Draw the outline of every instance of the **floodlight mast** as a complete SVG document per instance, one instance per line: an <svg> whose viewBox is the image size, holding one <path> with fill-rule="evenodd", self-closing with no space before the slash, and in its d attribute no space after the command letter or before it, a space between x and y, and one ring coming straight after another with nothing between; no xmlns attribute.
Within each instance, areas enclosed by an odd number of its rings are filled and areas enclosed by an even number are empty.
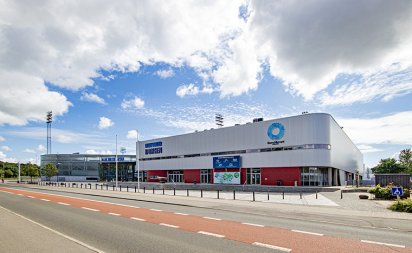
<svg viewBox="0 0 412 253"><path fill-rule="evenodd" d="M216 113L215 116L215 122L218 127L223 127L224 124L223 123L224 118L223 117L221 114Z"/></svg>
<svg viewBox="0 0 412 253"><path fill-rule="evenodd" d="M50 154L51 152L51 131L52 115L52 111L48 111L46 115L47 131L47 140L46 138L47 144L47 154Z"/></svg>

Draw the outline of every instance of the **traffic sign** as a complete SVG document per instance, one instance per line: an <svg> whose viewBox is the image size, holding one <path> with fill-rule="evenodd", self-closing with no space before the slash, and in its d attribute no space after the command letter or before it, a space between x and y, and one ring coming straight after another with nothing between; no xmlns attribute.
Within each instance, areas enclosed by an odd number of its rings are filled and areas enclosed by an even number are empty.
<svg viewBox="0 0 412 253"><path fill-rule="evenodd" d="M403 189L400 187L393 187L392 190L392 196L402 196L403 194Z"/></svg>

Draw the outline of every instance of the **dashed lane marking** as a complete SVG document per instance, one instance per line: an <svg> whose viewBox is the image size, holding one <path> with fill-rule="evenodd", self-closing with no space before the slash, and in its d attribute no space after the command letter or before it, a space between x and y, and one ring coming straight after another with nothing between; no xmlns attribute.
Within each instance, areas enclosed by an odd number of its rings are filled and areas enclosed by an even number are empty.
<svg viewBox="0 0 412 253"><path fill-rule="evenodd" d="M185 216L188 216L190 214L176 212L174 214Z"/></svg>
<svg viewBox="0 0 412 253"><path fill-rule="evenodd" d="M254 242L253 244L252 242L252 245L268 248L277 250L285 252L291 252L291 249L277 246L263 243L258 242Z"/></svg>
<svg viewBox="0 0 412 253"><path fill-rule="evenodd" d="M99 210L86 207L80 207L83 209L96 212L99 212Z"/></svg>
<svg viewBox="0 0 412 253"><path fill-rule="evenodd" d="M131 219L139 221L147 221L145 219L134 217L129 218Z"/></svg>
<svg viewBox="0 0 412 253"><path fill-rule="evenodd" d="M28 196L26 197L34 199L36 197L32 196Z"/></svg>
<svg viewBox="0 0 412 253"><path fill-rule="evenodd" d="M293 232L301 233L313 235L319 236L323 236L324 234L317 233L304 231L298 230L290 230Z"/></svg>
<svg viewBox="0 0 412 253"><path fill-rule="evenodd" d="M405 248L405 245L392 244L380 242L365 240L361 240L361 242L372 244L383 245L392 247Z"/></svg>
<svg viewBox="0 0 412 253"><path fill-rule="evenodd" d="M173 228L179 228L179 226L169 224L163 223L158 224L160 225Z"/></svg>
<svg viewBox="0 0 412 253"><path fill-rule="evenodd" d="M58 204L68 206L70 206L70 204L62 202L58 202Z"/></svg>
<svg viewBox="0 0 412 253"><path fill-rule="evenodd" d="M205 235L207 235L220 238L224 238L226 236L222 235L213 233L202 231L198 231L197 233Z"/></svg>
<svg viewBox="0 0 412 253"><path fill-rule="evenodd" d="M154 209L150 209L151 211L162 212L164 210Z"/></svg>
<svg viewBox="0 0 412 253"><path fill-rule="evenodd" d="M43 201L49 202L51 200L45 199L40 199Z"/></svg>
<svg viewBox="0 0 412 253"><path fill-rule="evenodd" d="M121 214L109 212L108 214L116 216L120 216Z"/></svg>
<svg viewBox="0 0 412 253"><path fill-rule="evenodd" d="M245 223L247 222L241 224L247 225L259 227L264 227L264 225L257 224L251 223Z"/></svg>
<svg viewBox="0 0 412 253"><path fill-rule="evenodd" d="M222 219L210 217L202 217L205 219L214 220L221 221Z"/></svg>
<svg viewBox="0 0 412 253"><path fill-rule="evenodd" d="M17 195L21 196L25 196L22 194L17 194Z"/></svg>

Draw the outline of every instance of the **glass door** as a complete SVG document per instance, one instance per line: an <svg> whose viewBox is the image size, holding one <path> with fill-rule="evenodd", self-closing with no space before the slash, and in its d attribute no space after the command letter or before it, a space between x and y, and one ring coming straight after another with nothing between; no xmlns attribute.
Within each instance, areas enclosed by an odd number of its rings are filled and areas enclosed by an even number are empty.
<svg viewBox="0 0 412 253"><path fill-rule="evenodd" d="M199 183L210 183L210 170L206 169L202 169L201 172L201 182Z"/></svg>
<svg viewBox="0 0 412 253"><path fill-rule="evenodd" d="M261 181L261 179L260 168L248 168L247 171L247 184L256 185L260 185Z"/></svg>

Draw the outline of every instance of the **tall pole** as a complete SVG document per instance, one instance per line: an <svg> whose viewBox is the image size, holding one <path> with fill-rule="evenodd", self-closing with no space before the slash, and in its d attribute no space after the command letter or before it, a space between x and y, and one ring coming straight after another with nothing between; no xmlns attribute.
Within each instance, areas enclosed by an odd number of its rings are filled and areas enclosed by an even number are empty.
<svg viewBox="0 0 412 253"><path fill-rule="evenodd" d="M18 164L18 182L21 183L21 166L19 161Z"/></svg>
<svg viewBox="0 0 412 253"><path fill-rule="evenodd" d="M116 177L115 181L116 191L118 187L118 162L117 147L117 133L116 135L116 151L115 155L116 153L115 160L115 171L116 169L115 174L116 174L115 177Z"/></svg>
<svg viewBox="0 0 412 253"><path fill-rule="evenodd" d="M139 138L138 136L139 134L137 129L137 133L136 150L136 164L138 176L138 192L140 192L140 174L139 157Z"/></svg>

